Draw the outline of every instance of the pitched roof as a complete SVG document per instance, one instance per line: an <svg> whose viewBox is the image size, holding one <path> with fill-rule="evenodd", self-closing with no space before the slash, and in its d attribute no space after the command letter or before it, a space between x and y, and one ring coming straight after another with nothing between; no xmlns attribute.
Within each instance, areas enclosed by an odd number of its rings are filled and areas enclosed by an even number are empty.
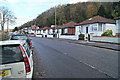
<svg viewBox="0 0 120 80"><path fill-rule="evenodd" d="M35 27L39 27L35 25L34 24L31 28L31 29L35 29Z"/></svg>
<svg viewBox="0 0 120 80"><path fill-rule="evenodd" d="M55 29L55 27L50 27L47 29Z"/></svg>
<svg viewBox="0 0 120 80"><path fill-rule="evenodd" d="M91 18L90 18L82 22L77 24L78 25L88 24L95 23L110 23L115 24L115 21L110 19L105 18L100 16L96 16Z"/></svg>
<svg viewBox="0 0 120 80"><path fill-rule="evenodd" d="M120 16L115 18L116 20L119 19L120 19Z"/></svg>
<svg viewBox="0 0 120 80"><path fill-rule="evenodd" d="M75 25L78 24L72 21L70 22L65 24L61 26L59 26L59 28L68 27L75 27Z"/></svg>
<svg viewBox="0 0 120 80"><path fill-rule="evenodd" d="M40 29L37 30L42 30L51 29L55 29L55 27L44 27ZM58 27L58 25L55 26Z"/></svg>
<svg viewBox="0 0 120 80"><path fill-rule="evenodd" d="M41 30L45 30L49 28L50 27L45 27L43 28L39 29Z"/></svg>

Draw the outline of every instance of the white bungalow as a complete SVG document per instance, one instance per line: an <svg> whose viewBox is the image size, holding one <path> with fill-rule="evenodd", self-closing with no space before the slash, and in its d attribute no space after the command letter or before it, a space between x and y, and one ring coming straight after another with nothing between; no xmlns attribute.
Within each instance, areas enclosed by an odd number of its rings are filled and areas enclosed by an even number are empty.
<svg viewBox="0 0 120 80"><path fill-rule="evenodd" d="M100 16L97 16L90 18L76 25L76 34L80 35L78 34L84 34L86 38L86 34L91 34L91 33L95 35L93 36L101 36L102 33L108 29L113 31L113 35L116 35L116 28L115 21L110 19L105 18Z"/></svg>
<svg viewBox="0 0 120 80"><path fill-rule="evenodd" d="M37 33L37 29L39 29L39 27L35 25L34 25L30 27L29 28L28 33L31 35L33 35Z"/></svg>

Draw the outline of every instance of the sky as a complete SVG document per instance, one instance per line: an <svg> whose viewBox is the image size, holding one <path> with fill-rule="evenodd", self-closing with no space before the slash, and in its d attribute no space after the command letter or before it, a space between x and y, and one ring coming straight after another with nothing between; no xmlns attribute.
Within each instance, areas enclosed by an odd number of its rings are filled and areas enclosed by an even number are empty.
<svg viewBox="0 0 120 80"><path fill-rule="evenodd" d="M15 17L17 17L16 24L12 25L9 26L10 29L12 29L17 26L17 27L20 26L25 23L34 19L40 14L49 9L52 7L54 7L58 5L59 4L61 5L70 3L85 2L88 0L0 0L0 6L8 7L14 14ZM5 28L6 30L6 27Z"/></svg>

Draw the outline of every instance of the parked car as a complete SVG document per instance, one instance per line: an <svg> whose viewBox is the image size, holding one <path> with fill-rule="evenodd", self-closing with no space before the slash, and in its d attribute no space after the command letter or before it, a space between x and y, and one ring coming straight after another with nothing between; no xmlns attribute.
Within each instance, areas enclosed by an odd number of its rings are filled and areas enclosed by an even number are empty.
<svg viewBox="0 0 120 80"><path fill-rule="evenodd" d="M9 40L26 40L28 44L30 47L31 48L32 48L32 44L31 40L27 34L13 34L10 38Z"/></svg>
<svg viewBox="0 0 120 80"><path fill-rule="evenodd" d="M0 77L4 78L2 79L7 78L32 78L33 72L33 65L32 52L29 47L25 40L9 40L5 41L0 41L0 53L3 53L1 54L0 55Z"/></svg>

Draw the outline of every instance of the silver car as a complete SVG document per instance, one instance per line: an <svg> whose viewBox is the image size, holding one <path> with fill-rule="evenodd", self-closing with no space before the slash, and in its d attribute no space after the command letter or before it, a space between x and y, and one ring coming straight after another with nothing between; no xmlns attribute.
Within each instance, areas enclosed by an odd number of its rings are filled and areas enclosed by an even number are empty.
<svg viewBox="0 0 120 80"><path fill-rule="evenodd" d="M10 40L8 41L0 41L0 78L32 78L33 72L33 65L32 52L29 48L29 46L26 42L25 40Z"/></svg>

